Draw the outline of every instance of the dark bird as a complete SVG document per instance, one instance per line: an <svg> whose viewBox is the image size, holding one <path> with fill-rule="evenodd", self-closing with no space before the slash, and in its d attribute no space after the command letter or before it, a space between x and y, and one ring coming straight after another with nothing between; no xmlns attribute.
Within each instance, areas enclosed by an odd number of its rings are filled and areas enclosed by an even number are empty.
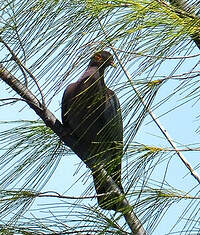
<svg viewBox="0 0 200 235"><path fill-rule="evenodd" d="M92 56L88 67L81 77L77 82L70 84L65 91L62 100L62 121L64 126L70 130L72 136L77 140L74 148L79 150L80 153L85 152L80 157L92 171L95 187L97 194L108 194L103 196L98 197L98 204L104 209L113 210L117 210L119 202L116 198L114 200L112 193L108 195L110 190L102 178L98 177L98 171L101 165L112 178L118 186L121 192L123 193L123 189L121 183L121 160L123 153L123 125L119 101L115 93L106 86L104 80L104 71L109 65L114 66L113 56L108 51L101 51L96 53ZM82 150L80 146L85 146L86 152Z"/></svg>

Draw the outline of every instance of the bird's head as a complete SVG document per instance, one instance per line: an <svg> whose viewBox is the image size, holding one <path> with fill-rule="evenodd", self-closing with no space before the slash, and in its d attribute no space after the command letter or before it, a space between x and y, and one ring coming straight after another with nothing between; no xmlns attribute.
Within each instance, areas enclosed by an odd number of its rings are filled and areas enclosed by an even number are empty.
<svg viewBox="0 0 200 235"><path fill-rule="evenodd" d="M91 58L90 64L91 66L95 66L105 68L109 66L117 67L116 66L114 63L114 60L112 54L110 52L104 51L98 51L100 52L96 52Z"/></svg>

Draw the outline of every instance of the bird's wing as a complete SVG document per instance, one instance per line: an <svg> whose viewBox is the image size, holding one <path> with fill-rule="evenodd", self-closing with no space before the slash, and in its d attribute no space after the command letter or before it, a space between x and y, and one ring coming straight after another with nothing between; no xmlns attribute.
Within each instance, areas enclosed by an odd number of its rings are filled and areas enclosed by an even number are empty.
<svg viewBox="0 0 200 235"><path fill-rule="evenodd" d="M106 94L105 109L103 116L103 117L105 120L104 121L106 124L105 129L106 127L106 126L110 126L111 129L109 130L112 135L112 137L109 137L114 141L123 141L123 126L121 110L119 100L116 95L113 91L107 88Z"/></svg>
<svg viewBox="0 0 200 235"><path fill-rule="evenodd" d="M118 184L121 190L123 190L121 184L121 160L123 153L123 125L121 112L119 100L113 91L107 88L106 96L105 109L101 119L104 124L104 126L98 134L97 137L96 142L99 143L99 148L95 148L95 152L99 154L99 162L103 164L108 172L112 177L114 181ZM100 187L98 194L105 190Z"/></svg>
<svg viewBox="0 0 200 235"><path fill-rule="evenodd" d="M62 99L61 115L63 124L65 125L63 126L67 126L68 124L68 115L67 115L70 108L73 102L73 98L77 95L77 83L73 83L69 85L64 92Z"/></svg>
<svg viewBox="0 0 200 235"><path fill-rule="evenodd" d="M96 153L96 161L97 167L93 171L93 179L97 194L101 194L110 192L110 188L106 183L102 177L101 179L98 169L100 169L102 164L108 175L110 175L115 182L118 186L122 193L124 192L121 182L121 164L123 153L123 127L122 118L119 100L113 91L107 88L106 92L106 96L105 107L103 115L102 115L104 126L98 134L97 138L97 142L99 142L99 148L94 148L94 152ZM100 206L104 209L112 210L111 209L116 211L119 205L115 200L116 194L111 194L107 196L98 197L98 202ZM98 168L98 163L101 165Z"/></svg>

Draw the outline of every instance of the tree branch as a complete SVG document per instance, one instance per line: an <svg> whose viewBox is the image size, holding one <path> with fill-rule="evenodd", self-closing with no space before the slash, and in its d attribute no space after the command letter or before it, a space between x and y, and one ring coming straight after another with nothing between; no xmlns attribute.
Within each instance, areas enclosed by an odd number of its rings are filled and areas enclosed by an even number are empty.
<svg viewBox="0 0 200 235"><path fill-rule="evenodd" d="M12 56L11 60L14 60L19 67L23 74L25 78L25 83L26 87L28 86L28 82L25 72L26 71L33 80L37 87L41 95L42 103L43 104L45 105L45 98L41 89L36 78L35 77L30 71L29 69L25 67L17 56L14 52L4 40L0 37L0 42L4 44L4 45L10 53Z"/></svg>
<svg viewBox="0 0 200 235"><path fill-rule="evenodd" d="M73 136L69 134L70 130L66 129L50 110L47 109L35 96L29 89L25 86L14 76L0 63L0 78L6 83L19 95L23 98L26 102L44 122L44 123L56 133L64 143L68 146L82 159L80 160L87 159L83 156L87 156L88 152L87 150L87 146L83 143L78 142L80 148L75 147L77 140ZM132 207L121 192L117 185L107 173L102 165L101 168L99 166L98 173L100 178L104 179L104 182L106 185L117 198L124 198L120 203L121 210L133 234L138 235L145 235L146 233L141 222L140 221L133 211ZM94 169L94 164L91 160L87 162L85 162L89 168L93 171Z"/></svg>
<svg viewBox="0 0 200 235"><path fill-rule="evenodd" d="M153 121L159 129L169 143L175 151L181 160L188 169L193 177L197 180L200 185L200 177L196 171L193 168L189 162L184 156L181 152L179 152L178 148L177 148L175 143L166 130L159 121L155 114L152 111L148 106L143 98L144 97L141 97L140 93L136 87L135 84L130 75L126 69L121 61L115 48L113 47L108 38L107 32L104 29L103 25L102 25L100 20L99 19L99 23L101 27L103 32L104 32L105 36L109 43L111 48L117 59L120 65L132 87L145 109L148 113L152 119Z"/></svg>
<svg viewBox="0 0 200 235"><path fill-rule="evenodd" d="M194 14L194 10L192 6L190 6L188 2L185 0L169 0L170 4L175 7L179 9L180 10L184 11L189 14ZM193 40L199 49L200 49L200 37L199 32L196 32L196 34L191 35L192 40ZM177 12L177 14L181 16L181 14ZM196 17L198 17L197 15Z"/></svg>
<svg viewBox="0 0 200 235"><path fill-rule="evenodd" d="M145 100L142 98L135 85L130 75L126 69L123 65L116 51L113 47L111 47L120 65L126 76L130 82L135 92L143 105L145 109L148 113L156 125L164 136L168 142L172 147L179 157L186 167L187 167L191 174L198 182L200 185L200 177L196 171L194 170L192 166L189 162L184 156L178 149L175 143L167 131L162 125L158 119L158 118L146 104Z"/></svg>

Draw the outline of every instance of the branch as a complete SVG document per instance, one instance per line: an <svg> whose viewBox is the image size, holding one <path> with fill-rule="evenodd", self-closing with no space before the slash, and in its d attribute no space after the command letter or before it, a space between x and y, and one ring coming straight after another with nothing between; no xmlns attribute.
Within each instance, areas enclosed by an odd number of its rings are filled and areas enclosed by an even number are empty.
<svg viewBox="0 0 200 235"><path fill-rule="evenodd" d="M38 192L40 193L29 192L31 197L39 197L43 198L47 197L54 198L69 199L74 200L81 199L81 200L88 199L98 198L97 197L108 195L107 194L103 194L87 196L70 196L62 195L54 191L48 191L44 192ZM156 193L159 194L159 197L168 198L188 199L194 200L192 199L199 200L200 200L200 197L193 196L189 195L186 193L184 193L184 195L179 194L175 194L171 193L171 192L167 194L167 193L161 191L157 191L155 190ZM25 190L25 196L26 194L27 190L26 192ZM23 194L23 191L19 191L22 192ZM138 194L140 192L139 190ZM146 192L148 192L147 190Z"/></svg>
<svg viewBox="0 0 200 235"><path fill-rule="evenodd" d="M185 12L189 14L194 14L194 10L192 6L190 6L188 2L184 0L169 0L170 4L175 7L179 9L179 11L175 13L177 13L181 17L182 15L180 11L180 10ZM196 34L191 35L192 40L193 40L199 49L200 49L200 39L199 32L194 33ZM195 17L199 17L197 16L195 15Z"/></svg>
<svg viewBox="0 0 200 235"><path fill-rule="evenodd" d="M119 57L117 52L110 42L106 31L105 30L99 18L99 25L100 23L101 28L105 35L105 37L110 45L110 46L118 61L122 69L136 94L144 107L144 108L148 113L152 119L153 121L160 130L161 132L164 136L175 151L181 160L188 169L193 177L197 180L200 185L200 177L196 171L195 171L191 165L184 156L181 152L179 152L178 148L177 148L175 143L166 130L159 121L155 114L152 111L148 106L143 98L135 85L135 84L130 75L121 61L120 57Z"/></svg>
<svg viewBox="0 0 200 235"><path fill-rule="evenodd" d="M45 107L29 89L25 86L14 76L0 63L0 78L12 88L17 94L21 96L35 113L43 120L45 124L55 132L65 144L69 147L82 159L80 160L87 159L83 156L87 156L88 152L87 151L87 146L83 143L78 142L80 148L75 147L77 143L77 139L70 135L70 130L64 127L59 120L55 117L53 113ZM121 210L133 234L138 235L145 235L146 233L141 222L133 212L132 207L121 192L117 185L107 173L102 165L101 168L99 166L98 173L100 178L104 179L104 182L109 189L114 193L115 197L124 198L120 203L120 207L124 209ZM93 171L94 165L95 164L91 161L85 162L89 168Z"/></svg>
<svg viewBox="0 0 200 235"><path fill-rule="evenodd" d="M41 95L42 103L43 104L45 105L45 99L41 89L36 78L35 77L31 72L30 70L25 67L17 56L14 52L4 40L0 37L0 42L4 44L4 45L10 53L12 56L11 60L12 59L13 59L19 67L23 74L25 78L25 84L27 88L28 84L28 81L26 77L26 75L24 71L25 70L33 80L37 87Z"/></svg>
<svg viewBox="0 0 200 235"><path fill-rule="evenodd" d="M172 147L179 157L186 167L187 167L191 174L198 182L200 185L200 177L196 171L193 168L189 162L184 156L178 149L176 146L175 142L173 140L170 136L166 129L165 129L159 121L158 118L146 104L144 99L141 96L139 92L134 84L130 75L123 65L115 49L113 48L112 48L114 53L116 56L120 65L126 76L130 82L135 92L143 105L145 109L149 114L156 125Z"/></svg>

